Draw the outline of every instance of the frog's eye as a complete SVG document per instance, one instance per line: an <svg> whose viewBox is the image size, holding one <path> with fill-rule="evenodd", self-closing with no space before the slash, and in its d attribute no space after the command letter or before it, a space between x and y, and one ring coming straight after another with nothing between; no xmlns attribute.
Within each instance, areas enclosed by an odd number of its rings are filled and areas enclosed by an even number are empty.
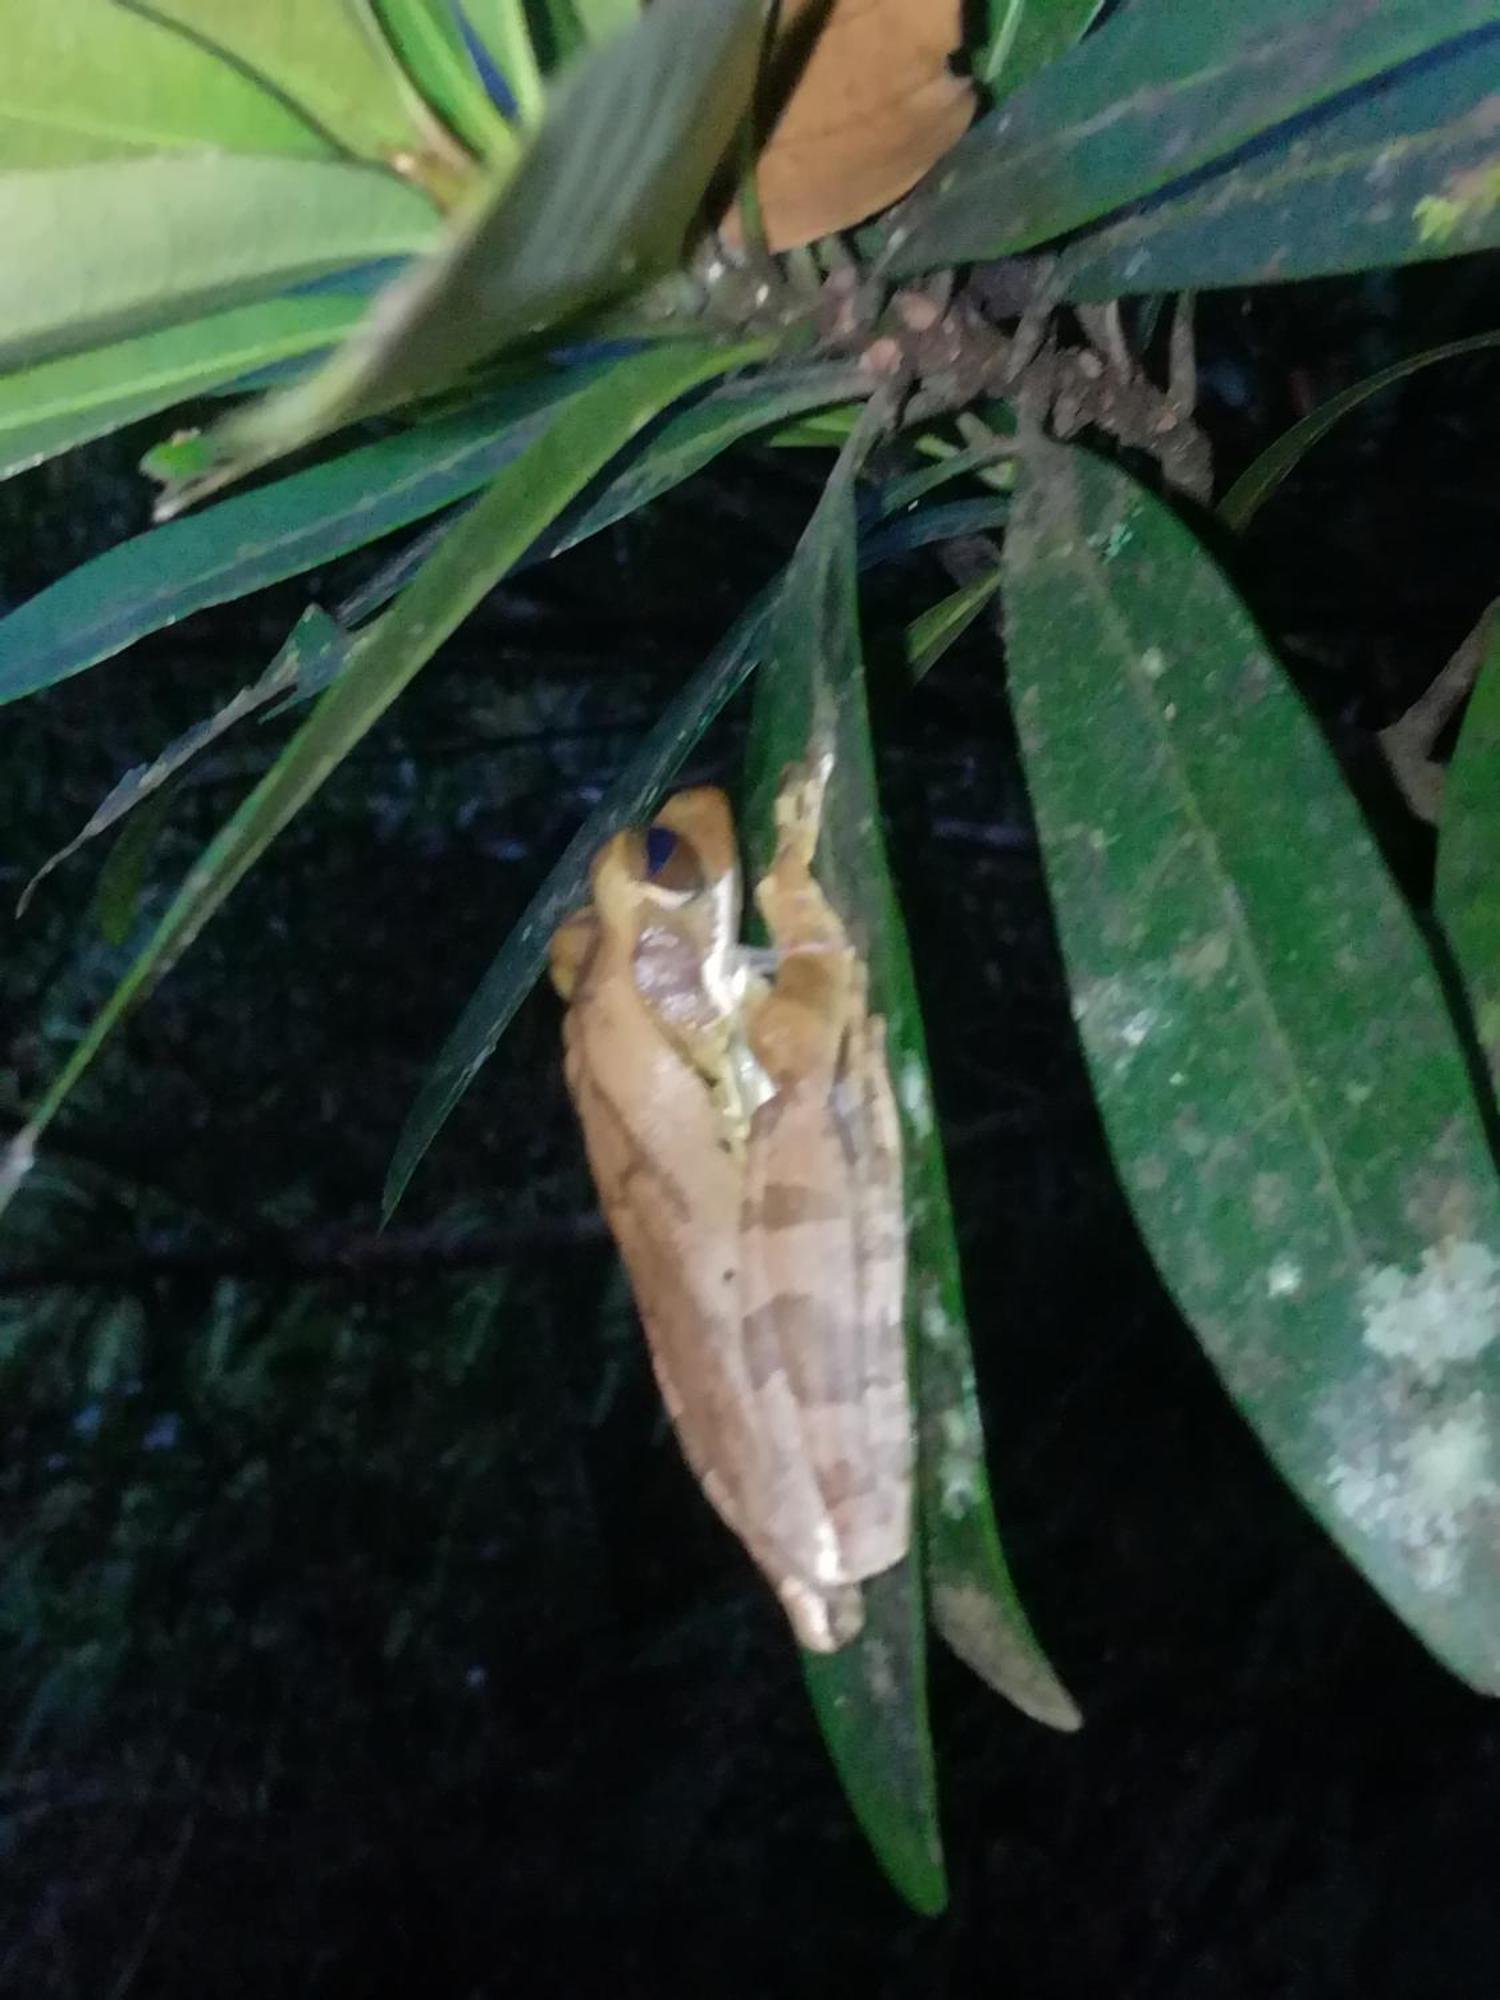
<svg viewBox="0 0 1500 2000"><path fill-rule="evenodd" d="M654 824L646 828L644 840L644 860L647 879L658 888L678 895L689 896L699 893L705 886L703 869L696 851L688 841L665 826Z"/></svg>

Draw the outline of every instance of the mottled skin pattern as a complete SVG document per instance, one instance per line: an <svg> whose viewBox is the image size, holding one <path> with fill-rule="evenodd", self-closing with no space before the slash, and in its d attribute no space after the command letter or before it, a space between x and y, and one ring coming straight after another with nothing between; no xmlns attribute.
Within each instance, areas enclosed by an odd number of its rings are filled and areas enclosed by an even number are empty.
<svg viewBox="0 0 1500 2000"><path fill-rule="evenodd" d="M772 978L759 979L738 943L740 881L728 802L715 790L686 791L667 802L654 825L665 859L640 832L617 834L594 860L591 903L553 941L553 978L566 1001L566 1068L597 1187L632 1283L661 1389L687 1458L712 1502L774 1585L803 1646L832 1652L856 1634L864 1617L859 1583L898 1562L910 1546L912 1443L902 1322L905 1259L899 1131L885 1060L883 1023L866 1012L864 968L811 873L827 766L790 771L777 801L777 852L755 895L771 941Z"/></svg>

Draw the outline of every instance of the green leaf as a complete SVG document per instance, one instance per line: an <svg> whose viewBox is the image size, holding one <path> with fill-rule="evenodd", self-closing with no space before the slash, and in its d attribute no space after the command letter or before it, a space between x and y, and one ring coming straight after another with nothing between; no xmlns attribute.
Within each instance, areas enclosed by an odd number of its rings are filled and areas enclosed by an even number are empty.
<svg viewBox="0 0 1500 2000"><path fill-rule="evenodd" d="M773 424L788 411L815 407L847 392L858 372L833 365L787 373L764 372L725 385L692 405L672 413L604 483L597 497L564 515L525 559L524 567L563 553L649 504L698 472L729 448ZM339 609L346 622L359 623L403 587L447 528L443 523L418 540L362 586ZM867 392L867 376L856 385Z"/></svg>
<svg viewBox="0 0 1500 2000"><path fill-rule="evenodd" d="M186 149L331 157L330 141L280 97L171 28L107 0L12 0L5 17L5 66L0 78L0 169L58 167L116 156Z"/></svg>
<svg viewBox="0 0 1500 2000"><path fill-rule="evenodd" d="M394 607L361 637L350 659L273 765L195 865L155 930L0 1163L0 1212L30 1170L38 1140L120 1021L166 974L275 838L547 524L626 442L676 397L743 359L746 351L683 343L631 357L560 406L552 422L499 472L480 505L462 519Z"/></svg>
<svg viewBox="0 0 1500 2000"><path fill-rule="evenodd" d="M528 28L525 0L456 0L474 36L487 52L514 105L519 122L528 127L539 122L544 102L544 87L532 38Z"/></svg>
<svg viewBox="0 0 1500 2000"><path fill-rule="evenodd" d="M1500 876L1500 605L1490 606L1482 661L1449 765L1444 785L1436 863L1434 907L1461 974L1477 1036L1496 1090L1500 1093L1500 899L1495 892Z"/></svg>
<svg viewBox="0 0 1500 2000"><path fill-rule="evenodd" d="M642 0L572 0L573 9L584 37L592 45L623 32L638 19L642 11Z"/></svg>
<svg viewBox="0 0 1500 2000"><path fill-rule="evenodd" d="M763 16L761 0L656 0L639 24L579 65L555 96L545 122L514 175L491 188L433 257L399 281L344 350L310 381L231 417L211 435L214 470L165 497L168 511L357 415L441 386L507 345L542 331L584 307L635 288L679 257L711 176L736 132L756 76Z"/></svg>
<svg viewBox="0 0 1500 2000"><path fill-rule="evenodd" d="M78 833L40 867L25 887L17 905L17 915L23 915L40 885L54 870L165 787L174 776L242 720L313 681L323 684L333 676L327 669L344 665L348 647L347 634L315 606L305 614L289 639L263 674L173 741L150 762L134 767L117 782Z"/></svg>
<svg viewBox="0 0 1500 2000"><path fill-rule="evenodd" d="M1500 333L1488 333L1436 346L1367 376L1324 402L1275 440L1244 471L1220 500L1217 512L1229 527L1243 534L1256 513L1306 455L1342 418L1367 400L1430 365L1500 346Z"/></svg>
<svg viewBox="0 0 1500 2000"><path fill-rule="evenodd" d="M822 365L784 374L764 373L727 384L690 407L673 413L631 461L605 485L596 500L560 525L549 553L560 553L647 506L700 471L727 450L789 416L868 391L869 379L856 368Z"/></svg>
<svg viewBox="0 0 1500 2000"><path fill-rule="evenodd" d="M365 308L362 297L329 290L238 307L109 346L0 376L0 479L183 401L222 388L268 366L318 352L340 337Z"/></svg>
<svg viewBox="0 0 1500 2000"><path fill-rule="evenodd" d="M505 940L430 1069L398 1139L384 1189L383 1216L388 1222L431 1144L496 1047L516 1013L545 969L550 941L559 924L586 900L589 868L595 854L613 832L648 821L675 770L758 663L769 628L770 591L748 609L681 692L668 705L564 851Z"/></svg>
<svg viewBox="0 0 1500 2000"><path fill-rule="evenodd" d="M991 436L960 448L932 433L926 433L913 440L917 449L930 453L938 462L886 481L882 489L882 509L895 514L955 479L971 475L997 490L1008 492L1013 484L1013 445L1008 437Z"/></svg>
<svg viewBox="0 0 1500 2000"><path fill-rule="evenodd" d="M148 797L113 844L100 871L89 915L107 946L118 950L125 945L139 913L152 851L160 835L171 804L171 793L164 789Z"/></svg>
<svg viewBox="0 0 1500 2000"><path fill-rule="evenodd" d="M1101 9L1102 0L989 0L990 37L976 64L976 76L994 92L1012 92L1079 42Z"/></svg>
<svg viewBox="0 0 1500 2000"><path fill-rule="evenodd" d="M1428 953L1322 737L1215 567L1169 510L1110 464L1030 438L1005 553L1009 669L1023 752L1080 1031L1117 1169L1163 1280L1281 1472L1366 1577L1439 1658L1480 1689L1500 1692L1500 1424L1500 1194L1457 1037Z"/></svg>
<svg viewBox="0 0 1500 2000"><path fill-rule="evenodd" d="M774 610L769 648L758 679L746 762L748 790L743 830L751 876L763 874L775 850L774 802L786 766L827 750L834 756L815 864L820 882L869 967L871 1010L885 1016L892 1070L901 1104L908 1204L915 1188L906 1064L921 1057L911 1046L900 921L885 861L866 709L856 590L855 479L887 411L873 405L843 450L785 576ZM918 1554L922 1536L914 1522L912 1554L865 1588L865 1623L854 1641L818 1661L804 1657L804 1671L824 1737L856 1816L892 1882L917 1910L941 1910L946 1896L926 1698L925 1633ZM909 1254L909 1298L920 1286L915 1231ZM925 1464L919 1463L919 1514L926 1529ZM913 1369L913 1398L921 1406L921 1380Z"/></svg>
<svg viewBox="0 0 1500 2000"><path fill-rule="evenodd" d="M342 164L207 154L133 160L0 175L0 369L9 369L109 343L271 293L308 279L383 258L407 256L431 241L437 218L423 198L386 173Z"/></svg>
<svg viewBox="0 0 1500 2000"><path fill-rule="evenodd" d="M917 1568L910 1558L862 1584L866 1622L858 1636L834 1654L800 1654L804 1678L823 1737L852 1810L891 1884L917 1913L935 1917L947 1906L947 1890L937 1813L936 1788L926 1706L923 1610Z"/></svg>
<svg viewBox="0 0 1500 2000"><path fill-rule="evenodd" d="M904 635L904 648L914 681L925 676L970 627L997 593L1002 575L997 555L994 569L971 580L938 602L910 623Z"/></svg>
<svg viewBox="0 0 1500 2000"><path fill-rule="evenodd" d="M372 19L359 0L138 0L139 11L178 25L200 45L227 54L239 68L266 81L284 101L323 132L341 150L387 164L422 148L426 136L412 118L410 105Z"/></svg>
<svg viewBox="0 0 1500 2000"><path fill-rule="evenodd" d="M1469 32L1500 23L1498 0L1387 0L1375 8L1359 0L1242 0L1238 6L1204 6L1201 0L1151 0L1122 8L1094 34L973 127L912 199L888 235L890 269L907 273L1018 251L1062 235L1192 173L1299 115ZM1385 96L1374 92L1360 101L1377 123L1385 115ZM1198 279L1157 279L1136 289L1173 289ZM1333 235L1345 218L1336 203L1325 217L1325 232ZM1388 190L1365 185L1363 205L1379 206Z"/></svg>
<svg viewBox="0 0 1500 2000"><path fill-rule="evenodd" d="M1194 187L1081 239L1062 255L1055 278L1064 296L1084 301L1134 293L1268 283L1439 259L1500 243L1500 167L1487 113L1500 51L1500 36L1474 36L1299 125L1286 137L1226 167Z"/></svg>
<svg viewBox="0 0 1500 2000"><path fill-rule="evenodd" d="M518 140L488 94L456 24L448 0L374 0L378 14L393 47L411 79L433 110L485 160L501 168L513 164L519 149Z"/></svg>
<svg viewBox="0 0 1500 2000"><path fill-rule="evenodd" d="M242 596L362 546L481 487L545 431L554 410L608 375L607 367L589 373L544 375L484 397L457 415L404 431L115 545L63 577L0 621L0 703L28 695L106 659L142 637L203 608Z"/></svg>

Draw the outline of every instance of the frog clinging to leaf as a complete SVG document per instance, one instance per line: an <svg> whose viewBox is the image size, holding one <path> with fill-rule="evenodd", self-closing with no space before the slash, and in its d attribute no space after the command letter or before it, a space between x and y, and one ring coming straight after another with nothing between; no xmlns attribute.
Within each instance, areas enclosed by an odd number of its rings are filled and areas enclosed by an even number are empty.
<svg viewBox="0 0 1500 2000"><path fill-rule="evenodd" d="M886 1063L884 1021L868 1012L866 968L812 871L831 760L823 756L789 768L777 793L775 857L754 889L770 948L754 951L739 942L742 890L732 813L722 792L700 787L669 798L650 828L617 832L593 860L590 904L561 927L551 946L552 980L565 1001L566 1078L583 1127L590 1168L642 1317L659 1385L687 1459L709 1498L775 1587L801 1645L819 1654L838 1650L863 1624L862 1582L899 1562L910 1547L913 1440L903 1326L906 1257L899 1126Z"/></svg>

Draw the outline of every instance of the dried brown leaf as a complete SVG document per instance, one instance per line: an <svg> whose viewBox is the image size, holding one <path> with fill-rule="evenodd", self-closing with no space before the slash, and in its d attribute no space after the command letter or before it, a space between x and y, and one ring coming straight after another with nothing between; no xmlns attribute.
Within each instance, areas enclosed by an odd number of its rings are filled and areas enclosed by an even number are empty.
<svg viewBox="0 0 1500 2000"><path fill-rule="evenodd" d="M956 141L970 122L974 104L973 85L952 73L948 58L962 43L962 0L783 0L777 38L768 64L767 95L773 121L757 169L757 185L767 241L773 252L789 249L857 223L900 199Z"/></svg>

